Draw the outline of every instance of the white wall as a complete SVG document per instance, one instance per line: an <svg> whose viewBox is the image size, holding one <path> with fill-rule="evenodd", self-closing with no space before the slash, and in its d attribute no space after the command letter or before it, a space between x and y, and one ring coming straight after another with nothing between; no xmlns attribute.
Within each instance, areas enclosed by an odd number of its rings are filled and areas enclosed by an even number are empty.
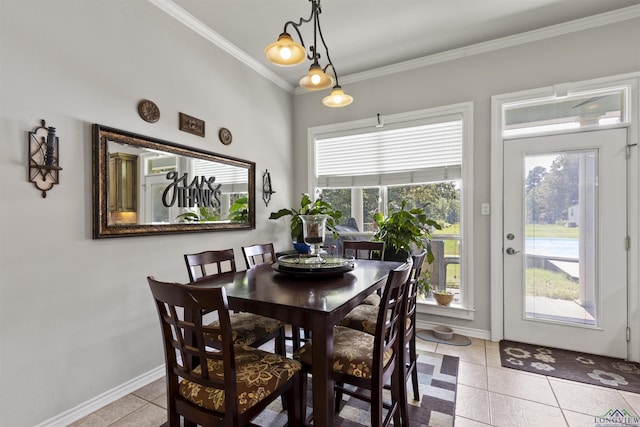
<svg viewBox="0 0 640 427"><path fill-rule="evenodd" d="M557 83L571 82L640 71L640 18L609 25L454 60L378 78L350 83L345 79L340 80L343 90L354 97L353 105L339 109L328 109L321 104L321 99L327 93L312 93L296 96L294 112L294 139L295 161L299 164L307 164L308 154L307 131L309 127L369 118L374 126L376 114L386 115L471 101L474 105L474 166L473 192L474 196L474 228L473 243L474 269L470 274L475 290L475 319L471 321L418 314L424 322L446 323L465 330L481 332L490 330L490 232L501 233L501 230L490 231L490 216L480 216L480 203L490 201L490 168L491 96L506 93L550 86ZM309 182L306 170L296 169L295 189L296 193L308 191ZM340 64L336 63L336 69L340 72Z"/></svg>
<svg viewBox="0 0 640 427"><path fill-rule="evenodd" d="M182 254L209 249L234 247L241 268L244 264L239 248L245 244L274 241L278 250L290 248L286 221L268 221L268 213L290 205L292 178L292 96L218 49L145 0L101 1L74 0L46 1L1 0L0 13L0 426L16 427L37 425L164 364L159 326L146 280L148 274L167 281L187 281ZM92 240L91 126L93 122L256 162L257 188L257 230ZM43 120L56 127L60 142L60 183L44 198L27 180L27 135ZM206 120L205 139L178 130L178 111ZM160 120L152 125L138 117L137 102L145 97L154 101L161 110ZM265 169L270 170L276 194L267 209L261 199L261 177ZM233 132L233 143L226 147L218 141L217 130L225 126Z"/></svg>

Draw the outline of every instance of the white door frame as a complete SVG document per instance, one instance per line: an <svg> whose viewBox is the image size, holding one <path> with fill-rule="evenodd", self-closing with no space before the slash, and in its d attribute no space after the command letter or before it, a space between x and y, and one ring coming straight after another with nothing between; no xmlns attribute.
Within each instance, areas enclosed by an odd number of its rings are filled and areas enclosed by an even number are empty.
<svg viewBox="0 0 640 427"><path fill-rule="evenodd" d="M504 310L503 273L503 139L502 135L503 119L502 105L506 103L549 97L562 94L566 95L575 92L620 86L632 86L629 95L630 101L627 106L630 115L627 124L597 127L601 129L623 127L628 129L628 145L640 143L638 129L640 125L640 72L582 82L559 84L555 86L507 94L493 96L491 100L491 217L490 250L491 328L491 341L500 341L503 337ZM636 145L631 151L631 161L629 165L628 184L628 234L630 238L630 247L628 253L628 324L631 329L628 359L634 361L640 361L640 302L639 275L640 253L639 249L640 233L640 224L638 200L640 199L640 187L638 170L640 169L640 151Z"/></svg>

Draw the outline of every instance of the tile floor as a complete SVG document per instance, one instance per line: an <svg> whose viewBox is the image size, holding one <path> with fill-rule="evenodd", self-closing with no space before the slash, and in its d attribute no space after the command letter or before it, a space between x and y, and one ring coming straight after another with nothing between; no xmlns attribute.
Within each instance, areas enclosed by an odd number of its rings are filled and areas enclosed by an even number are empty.
<svg viewBox="0 0 640 427"><path fill-rule="evenodd" d="M610 409L624 409L633 414L640 414L640 394L625 392L532 374L500 367L498 343L473 338L470 346L461 347L428 342L418 339L419 349L460 357L455 427L494 426L595 427L594 417L602 416ZM157 427L166 421L164 380L158 380L74 423L70 427Z"/></svg>

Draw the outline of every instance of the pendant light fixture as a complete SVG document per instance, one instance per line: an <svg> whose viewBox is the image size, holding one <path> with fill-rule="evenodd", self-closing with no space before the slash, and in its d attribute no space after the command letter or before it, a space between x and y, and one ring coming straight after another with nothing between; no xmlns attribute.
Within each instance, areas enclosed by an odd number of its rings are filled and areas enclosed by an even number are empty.
<svg viewBox="0 0 640 427"><path fill-rule="evenodd" d="M338 75L330 58L328 48L325 42L320 25L319 16L321 12L320 0L309 0L312 5L311 15L308 19L300 18L298 22L289 21L285 23L284 30L279 36L277 41L268 45L265 51L266 58L274 64L282 66L292 66L302 63L306 58L312 61L308 74L301 78L299 82L300 86L311 91L327 89L333 86L331 94L323 99L323 105L330 107L341 107L351 104L353 97L344 93L338 82ZM299 28L304 23L313 22L314 28L314 36L313 45L309 46L310 52L307 56L305 45ZM324 49L327 63L323 68L320 64L321 55L318 51L318 35ZM292 26L298 36L300 43L296 42L287 31L288 26ZM330 66L333 76L326 73Z"/></svg>

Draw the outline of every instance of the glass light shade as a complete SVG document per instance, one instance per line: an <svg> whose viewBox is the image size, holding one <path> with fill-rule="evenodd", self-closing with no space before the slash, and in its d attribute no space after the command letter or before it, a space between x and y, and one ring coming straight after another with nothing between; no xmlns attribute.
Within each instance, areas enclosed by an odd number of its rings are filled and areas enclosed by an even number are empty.
<svg viewBox="0 0 640 427"><path fill-rule="evenodd" d="M285 32L280 34L277 41L268 45L265 49L266 58L271 62L277 65L287 66L296 65L304 61L306 57L306 50L301 44L294 41L288 33Z"/></svg>
<svg viewBox="0 0 640 427"><path fill-rule="evenodd" d="M343 107L348 105L353 102L353 97L344 93L340 85L336 85L332 90L330 95L322 99L323 104L328 107Z"/></svg>
<svg viewBox="0 0 640 427"><path fill-rule="evenodd" d="M322 70L319 65L313 64L310 68L308 74L302 78L299 82L300 86L310 91L327 89L333 85L333 81L331 77Z"/></svg>

